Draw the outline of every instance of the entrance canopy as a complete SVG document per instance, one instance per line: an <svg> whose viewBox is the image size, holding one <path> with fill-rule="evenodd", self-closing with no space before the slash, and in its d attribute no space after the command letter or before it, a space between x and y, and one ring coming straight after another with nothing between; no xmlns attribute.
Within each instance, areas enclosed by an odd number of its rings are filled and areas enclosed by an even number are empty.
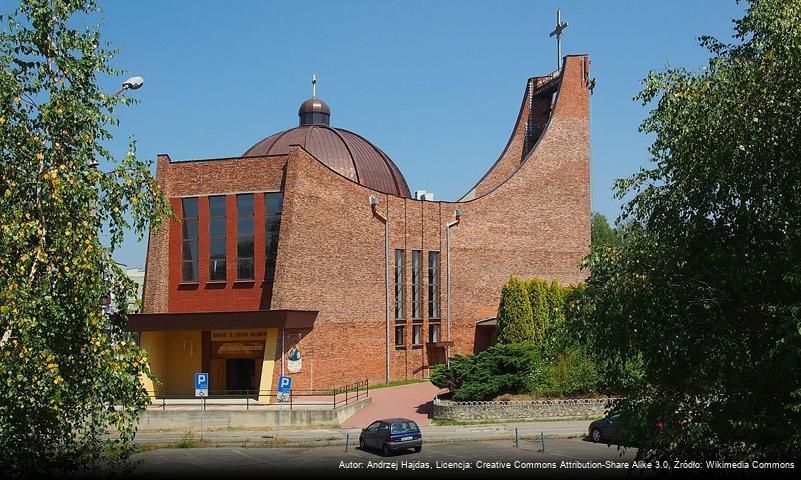
<svg viewBox="0 0 801 480"><path fill-rule="evenodd" d="M221 329L272 328L312 328L319 311L291 310L258 310L256 311L221 312L158 313L130 314L127 329L132 332L153 331L210 330Z"/></svg>

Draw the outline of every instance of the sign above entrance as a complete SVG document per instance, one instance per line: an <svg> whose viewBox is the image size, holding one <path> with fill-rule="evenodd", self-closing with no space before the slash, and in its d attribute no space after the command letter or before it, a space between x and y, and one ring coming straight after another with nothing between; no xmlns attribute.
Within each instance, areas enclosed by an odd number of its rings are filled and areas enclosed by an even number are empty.
<svg viewBox="0 0 801 480"><path fill-rule="evenodd" d="M260 357L263 355L264 347L264 342L216 342L212 344L212 357L218 358L223 357Z"/></svg>
<svg viewBox="0 0 801 480"><path fill-rule="evenodd" d="M211 341L215 342L226 341L239 341L266 340L268 331L267 329L237 329L235 330L211 330Z"/></svg>

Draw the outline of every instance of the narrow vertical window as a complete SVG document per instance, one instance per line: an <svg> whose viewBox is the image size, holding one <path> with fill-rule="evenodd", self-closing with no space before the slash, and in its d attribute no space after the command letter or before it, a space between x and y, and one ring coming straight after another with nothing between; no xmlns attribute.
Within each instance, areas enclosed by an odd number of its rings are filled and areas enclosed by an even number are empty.
<svg viewBox="0 0 801 480"><path fill-rule="evenodd" d="M422 332L423 324L414 324L412 331L412 345L418 346L422 344Z"/></svg>
<svg viewBox="0 0 801 480"><path fill-rule="evenodd" d="M404 301L405 279L405 251L402 249L395 249L395 260L394 281L395 285L394 290L394 307L395 319L404 319Z"/></svg>
<svg viewBox="0 0 801 480"><path fill-rule="evenodd" d="M265 273L265 280L271 283L274 279L274 275L277 255L280 225L282 212L282 204L283 196L282 192L268 192L264 194L265 204L265 260L266 264Z"/></svg>
<svg viewBox="0 0 801 480"><path fill-rule="evenodd" d="M187 282L198 282L198 198L182 198L182 281Z"/></svg>
<svg viewBox="0 0 801 480"><path fill-rule="evenodd" d="M252 280L254 276L254 194L238 194L237 197L237 278L241 280Z"/></svg>
<svg viewBox="0 0 801 480"><path fill-rule="evenodd" d="M405 346L405 323L395 325L395 346Z"/></svg>
<svg viewBox="0 0 801 480"><path fill-rule="evenodd" d="M210 215L209 224L209 279L212 281L226 281L226 196L211 196L209 199L209 211Z"/></svg>
<svg viewBox="0 0 801 480"><path fill-rule="evenodd" d="M418 250L413 250L412 253L411 277L412 301L411 307L412 319L418 319L422 317L422 296L421 292L422 288L422 252Z"/></svg>
<svg viewBox="0 0 801 480"><path fill-rule="evenodd" d="M435 343L440 341L440 323L429 323L429 342Z"/></svg>
<svg viewBox="0 0 801 480"><path fill-rule="evenodd" d="M439 319L441 314L440 313L440 253L437 251L430 251L428 255L428 313L429 319Z"/></svg>

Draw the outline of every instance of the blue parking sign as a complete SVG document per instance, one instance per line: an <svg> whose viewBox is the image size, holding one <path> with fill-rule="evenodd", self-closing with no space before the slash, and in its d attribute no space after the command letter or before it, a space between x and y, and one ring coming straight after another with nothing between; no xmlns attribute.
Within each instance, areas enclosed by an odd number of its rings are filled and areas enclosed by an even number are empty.
<svg viewBox="0 0 801 480"><path fill-rule="evenodd" d="M280 401L287 401L291 392L292 378L287 376L279 376L278 383L277 392L277 399Z"/></svg>
<svg viewBox="0 0 801 480"><path fill-rule="evenodd" d="M201 373L195 373L195 397L208 397L208 387L209 377L208 373L203 372Z"/></svg>

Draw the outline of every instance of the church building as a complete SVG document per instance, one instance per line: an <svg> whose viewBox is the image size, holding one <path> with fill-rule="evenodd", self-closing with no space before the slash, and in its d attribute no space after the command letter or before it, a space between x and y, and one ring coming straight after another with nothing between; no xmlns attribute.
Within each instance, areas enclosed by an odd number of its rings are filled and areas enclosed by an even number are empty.
<svg viewBox="0 0 801 480"><path fill-rule="evenodd" d="M327 389L366 379L372 384L428 376L431 367L453 355L482 351L494 342L494 324L501 288L510 275L556 279L563 284L578 284L586 275L578 268L590 245L589 124L590 61L588 55L567 55L556 72L526 79L520 108L504 151L481 179L458 201L438 201L413 197L401 170L385 152L362 136L337 124L335 111L315 95L300 104L298 126L264 137L236 157L175 161L167 155L158 155L156 176L176 215L149 235L142 313L130 316L129 329L140 333L141 345L148 351L150 366L161 383L144 382L157 395L193 395L193 372L209 372L211 393L275 390L278 375L292 375L294 390Z"/></svg>

